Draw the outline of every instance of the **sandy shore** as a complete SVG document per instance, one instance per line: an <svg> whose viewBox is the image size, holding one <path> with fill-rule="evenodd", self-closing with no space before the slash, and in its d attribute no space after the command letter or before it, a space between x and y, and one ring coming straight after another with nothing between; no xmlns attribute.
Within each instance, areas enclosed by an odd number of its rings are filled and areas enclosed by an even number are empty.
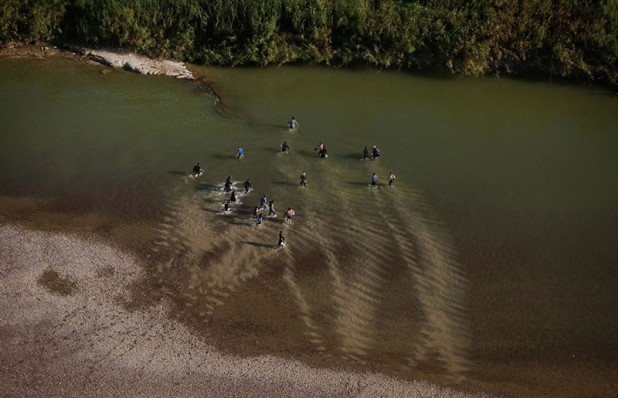
<svg viewBox="0 0 618 398"><path fill-rule="evenodd" d="M137 54L116 49L105 50L101 49L93 49L71 46L60 48L43 43L39 45L33 45L21 43L10 43L0 46L0 57L15 58L29 58L62 57L93 61L112 68L120 68L141 74L164 75L184 79L195 80L192 73L183 62L153 59Z"/></svg>
<svg viewBox="0 0 618 398"><path fill-rule="evenodd" d="M162 396L271 397L277 396L320 397L336 396L341 397L465 397L470 395L421 382L407 382L375 374L359 374L345 371L316 369L295 361L268 356L240 358L219 354L208 341L194 335L183 325L168 319L168 304L162 301L150 308L131 310L131 299L127 287L139 277L142 268L137 258L100 243L72 236L31 231L15 226L1 226L0 234L0 397Z"/></svg>
<svg viewBox="0 0 618 398"><path fill-rule="evenodd" d="M114 68L123 68L137 73L144 74L163 75L192 80L195 79L193 75L186 67L184 63L176 61L166 60L157 60L153 59L133 53L119 51L87 49L80 49L89 59Z"/></svg>

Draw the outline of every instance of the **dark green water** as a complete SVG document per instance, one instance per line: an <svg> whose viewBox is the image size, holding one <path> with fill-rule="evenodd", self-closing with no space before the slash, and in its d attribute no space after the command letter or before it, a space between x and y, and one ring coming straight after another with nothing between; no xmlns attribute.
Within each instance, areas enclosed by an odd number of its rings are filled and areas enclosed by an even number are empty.
<svg viewBox="0 0 618 398"><path fill-rule="evenodd" d="M177 305L173 315L216 341L221 349L242 355L268 353L299 358L318 365L351 366L409 378L420 378L530 396L613 396L618 378L618 275L616 271L618 220L618 101L600 88L488 79L427 79L394 72L328 70L320 68L236 69L198 69L223 97L219 105L190 82L119 72L102 75L101 68L59 60L0 60L0 92L0 221L97 234L135 250L146 260L150 278L136 288L145 303L166 295ZM230 216L221 214L222 203L230 195L219 192L228 174L238 182L250 177L255 189L241 199ZM250 214L264 193L275 202L279 216L256 228ZM384 155L378 160L359 160L364 146L378 145ZM207 173L196 181L187 175L195 161L201 161ZM284 124L294 114L301 124L299 131L290 134ZM320 141L327 145L329 157L321 160L312 148ZM281 221L288 206L298 213L290 226ZM279 229L285 232L287 248L275 250ZM374 171L381 178L378 190L367 186ZM298 188L299 174L308 174L308 187ZM390 170L398 177L393 188L385 183ZM291 153L282 156L278 146L286 139ZM233 155L240 144L246 151L240 162Z"/></svg>

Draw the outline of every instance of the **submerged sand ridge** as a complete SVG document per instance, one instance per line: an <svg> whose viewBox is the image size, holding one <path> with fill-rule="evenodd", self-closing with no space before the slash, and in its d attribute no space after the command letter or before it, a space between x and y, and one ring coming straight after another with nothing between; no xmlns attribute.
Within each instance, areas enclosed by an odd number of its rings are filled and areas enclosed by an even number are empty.
<svg viewBox="0 0 618 398"><path fill-rule="evenodd" d="M379 364L405 377L438 374L452 382L464 380L470 367L466 352L469 341L464 305L465 281L445 234L433 224L418 198L409 220L406 214L382 212L386 205L379 203L375 209L388 228L354 216L352 208L361 208L363 199L347 197L334 222L328 223L319 216L319 209L303 208L302 220L282 227L292 244L283 251L274 250L279 224L273 220L259 228L252 226L253 218L244 210L224 215L217 212L224 193L222 187L198 185L193 193L175 193L157 230L159 236L150 249L160 257L170 256L157 266L152 275L165 295L174 301L177 318L192 326L196 317L209 324L207 328L195 324L196 332L217 335L216 341L236 353L270 352L285 356L291 349L298 355L310 352L321 363L346 367L352 364L363 366ZM211 211L204 214L205 202ZM235 333L240 328L246 333Z"/></svg>
<svg viewBox="0 0 618 398"><path fill-rule="evenodd" d="M142 268L139 259L101 243L68 235L37 232L13 226L1 226L0 231L0 311L3 315L0 321L0 396L18 396L237 396L258 397L275 396L340 397L353 396L462 397L470 395L420 382L406 382L374 374L357 374L351 372L312 368L295 361L266 356L243 358L221 355L203 336L197 337L185 326L170 319L170 308L164 299L148 308L131 311L131 298L126 287L139 278ZM40 281L41 275L50 270L75 282L76 288L67 294L61 294Z"/></svg>

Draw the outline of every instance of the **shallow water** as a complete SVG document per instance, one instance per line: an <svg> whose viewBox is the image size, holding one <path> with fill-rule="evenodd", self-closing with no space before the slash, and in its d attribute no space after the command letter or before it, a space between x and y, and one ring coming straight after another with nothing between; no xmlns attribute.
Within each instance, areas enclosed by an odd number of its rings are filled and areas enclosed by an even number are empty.
<svg viewBox="0 0 618 398"><path fill-rule="evenodd" d="M616 98L597 88L491 79L427 79L401 73L297 67L262 69L199 69L222 96L219 103L189 82L120 72L101 74L102 67L52 60L0 60L0 120L3 126L0 153L0 220L32 223L41 227L93 232L141 252L153 277L135 288L145 305L163 294L178 303L173 315L216 341L222 349L238 354L271 353L301 358L311 363L356 367L446 383L458 382L490 391L529 395L610 396L616 392L618 345L617 287L618 178ZM221 205L230 195L220 191L228 174L236 180L239 191L244 180L251 177L254 189L226 216ZM263 194L275 202L278 215L257 228L250 215ZM384 155L378 160L360 160L363 147L376 144ZM195 161L202 161L206 174L195 181L188 174ZM321 160L313 149L320 140L327 145L329 157ZM283 223L283 212L290 206L297 212L291 225ZM291 134L284 124L294 114L301 128ZM288 239L285 250L275 250L280 229ZM378 190L368 187L373 172L381 176ZM245 148L245 160L233 158L238 144ZM398 176L393 188L385 183L389 171ZM308 187L298 187L301 172L308 174ZM286 139L291 153L280 154L279 145Z"/></svg>

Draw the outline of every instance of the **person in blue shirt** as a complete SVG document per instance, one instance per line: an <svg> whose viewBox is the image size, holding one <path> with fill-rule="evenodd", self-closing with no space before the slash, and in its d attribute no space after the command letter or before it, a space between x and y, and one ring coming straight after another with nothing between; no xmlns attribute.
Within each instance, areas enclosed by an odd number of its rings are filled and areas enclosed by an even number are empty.
<svg viewBox="0 0 618 398"><path fill-rule="evenodd" d="M378 182L378 176L374 172L372 176L371 179L371 185L372 187L376 187Z"/></svg>
<svg viewBox="0 0 618 398"><path fill-rule="evenodd" d="M236 156L239 160L243 159L244 155L244 151L243 151L242 147L238 147Z"/></svg>

